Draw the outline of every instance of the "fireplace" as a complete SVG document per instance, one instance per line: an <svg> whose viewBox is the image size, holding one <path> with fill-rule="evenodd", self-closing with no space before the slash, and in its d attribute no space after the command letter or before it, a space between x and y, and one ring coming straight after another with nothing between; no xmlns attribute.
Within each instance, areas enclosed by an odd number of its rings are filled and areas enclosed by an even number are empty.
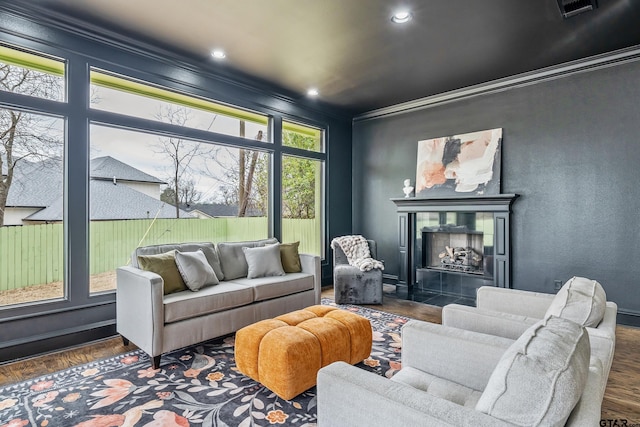
<svg viewBox="0 0 640 427"><path fill-rule="evenodd" d="M448 224L443 226L425 227L421 230L422 251L421 264L423 268L446 271L454 271L484 275L484 255L483 232L470 230L465 226L457 226Z"/></svg>
<svg viewBox="0 0 640 427"><path fill-rule="evenodd" d="M399 273L397 283L398 287L406 287L409 293L417 290L473 298L478 287L487 286L510 287L510 221L511 205L518 195L506 195L439 198L413 198L391 199L397 206L398 224Z"/></svg>

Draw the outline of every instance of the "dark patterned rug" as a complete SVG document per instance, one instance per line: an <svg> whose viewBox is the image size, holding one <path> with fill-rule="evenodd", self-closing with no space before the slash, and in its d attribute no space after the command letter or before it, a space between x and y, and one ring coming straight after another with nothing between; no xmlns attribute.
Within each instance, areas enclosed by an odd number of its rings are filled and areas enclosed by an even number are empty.
<svg viewBox="0 0 640 427"><path fill-rule="evenodd" d="M262 385L238 372L234 358L234 336L213 340L163 355L161 369L153 370L147 355L139 350L12 385L0 389L0 427L38 426L43 427L66 426L99 427L134 426L148 427L219 426L235 427L279 425L308 427L316 425L316 391L315 387L289 401L283 400ZM400 328L409 318L353 305L336 305L342 309L351 311L370 319L373 330L373 348L370 357L356 366L390 378L400 367ZM329 300L323 299L322 303L337 306Z"/></svg>

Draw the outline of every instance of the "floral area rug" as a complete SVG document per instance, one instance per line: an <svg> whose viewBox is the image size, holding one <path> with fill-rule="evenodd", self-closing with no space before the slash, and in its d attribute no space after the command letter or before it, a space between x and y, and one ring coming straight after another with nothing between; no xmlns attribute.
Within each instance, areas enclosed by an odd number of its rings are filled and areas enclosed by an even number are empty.
<svg viewBox="0 0 640 427"><path fill-rule="evenodd" d="M45 427L63 426L96 427L136 426L145 427L225 426L236 427L280 425L309 427L316 425L316 391L315 387L289 401L283 400L259 383L241 374L234 364L234 336L199 344L163 355L160 370L151 369L148 355L139 350L12 385L0 389L0 427L40 426ZM337 305L326 298L321 303L336 306L363 316L370 320L373 328L373 347L371 356L356 366L390 378L400 367L400 328L409 318L353 305Z"/></svg>

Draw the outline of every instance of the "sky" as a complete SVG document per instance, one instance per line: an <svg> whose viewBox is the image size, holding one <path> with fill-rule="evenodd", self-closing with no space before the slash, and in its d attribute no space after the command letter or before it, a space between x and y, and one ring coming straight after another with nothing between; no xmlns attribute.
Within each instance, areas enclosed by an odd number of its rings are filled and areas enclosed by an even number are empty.
<svg viewBox="0 0 640 427"><path fill-rule="evenodd" d="M163 138L155 135L113 128L100 125L92 125L90 134L91 142L91 158L106 156L110 156L165 181L169 179L172 170L170 158L161 152L160 143ZM160 111L169 104L165 102L102 87L94 86L95 102L91 104L93 108L155 120ZM211 153L193 159L191 166L195 172L196 189L203 194L202 201L219 201L219 187L224 169L211 159L211 155L215 155L219 162L225 164L231 161L230 152L237 156L237 149L200 143L202 152ZM239 136L239 120L195 109L190 109L187 124L190 127L203 130L209 129L218 133ZM265 126L256 123L246 122L246 135L253 138L261 129L267 134Z"/></svg>

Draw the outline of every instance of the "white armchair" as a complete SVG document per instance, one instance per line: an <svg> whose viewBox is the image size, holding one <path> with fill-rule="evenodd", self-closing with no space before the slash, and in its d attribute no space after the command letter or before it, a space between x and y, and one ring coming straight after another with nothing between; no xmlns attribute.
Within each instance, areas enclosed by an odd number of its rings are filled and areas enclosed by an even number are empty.
<svg viewBox="0 0 640 427"><path fill-rule="evenodd" d="M523 346L537 347L531 341L544 335L537 324L516 341L501 337L473 332L415 320L408 322L402 329L402 368L391 380L350 365L338 362L323 368L318 372L317 390L318 408L318 425L347 427L372 426L513 426L519 417L531 416L526 412L535 407L534 412L543 417L540 425L594 426L599 424L603 391L601 384L606 381L601 363L596 359L589 359L589 346L586 331L578 325L556 317L559 327L559 348L569 341L576 345L564 354L571 354L571 359L553 360L555 354L562 353L555 347L544 350L532 364L535 368L516 371L515 377L500 378L501 371L512 364L508 358L520 353ZM553 381L538 381L550 371L566 364L580 367L582 380L553 386ZM495 389L500 389L500 384L509 384L511 394L510 401L498 411L499 403L487 410L486 400L496 396ZM552 405L563 406L564 415L551 421L547 414L557 414ZM574 332L565 334L567 323ZM556 338L556 332L551 332L546 337ZM542 373L533 371L542 364Z"/></svg>
<svg viewBox="0 0 640 427"><path fill-rule="evenodd" d="M556 295L519 290L494 287L482 287L477 290L476 307L453 304L443 307L442 316L442 324L448 326L513 339L519 337L525 330L545 316L557 297ZM617 306L614 302L606 301L602 318L594 327L586 326L590 339L591 354L599 359L603 365L605 376L608 377L612 362L615 348L615 337ZM571 280L588 280L581 278L575 278ZM603 386L603 393L606 386L606 380ZM562 288L566 288L570 281ZM589 312L588 306L585 312Z"/></svg>

